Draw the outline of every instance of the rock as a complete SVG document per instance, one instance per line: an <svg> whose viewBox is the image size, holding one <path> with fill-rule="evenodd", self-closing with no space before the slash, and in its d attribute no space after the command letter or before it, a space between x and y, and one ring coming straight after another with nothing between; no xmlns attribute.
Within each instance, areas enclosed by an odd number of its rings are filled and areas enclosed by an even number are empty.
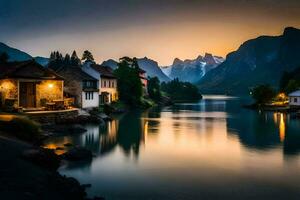
<svg viewBox="0 0 300 200"><path fill-rule="evenodd" d="M79 182L75 179L70 177L62 176L58 174L55 176L53 176L49 177L49 178L54 186L56 187L58 193L59 192L64 198L65 199L85 199L86 195L85 188L81 186Z"/></svg>
<svg viewBox="0 0 300 200"><path fill-rule="evenodd" d="M105 121L110 121L113 119L104 113L99 113L98 116L99 117Z"/></svg>
<svg viewBox="0 0 300 200"><path fill-rule="evenodd" d="M73 146L73 144L71 143L65 143L64 146L67 147Z"/></svg>
<svg viewBox="0 0 300 200"><path fill-rule="evenodd" d="M43 129L54 134L51 135L62 135L75 134L79 134L83 133L87 131L84 127L78 124L70 125L63 125L61 124L57 125L53 125L49 127Z"/></svg>
<svg viewBox="0 0 300 200"><path fill-rule="evenodd" d="M56 150L64 150L64 147L56 147L55 151Z"/></svg>
<svg viewBox="0 0 300 200"><path fill-rule="evenodd" d="M60 158L54 152L54 150L41 148L36 148L38 149L32 149L24 151L21 156L22 158L40 166L47 169L52 170L57 170L60 165Z"/></svg>
<svg viewBox="0 0 300 200"><path fill-rule="evenodd" d="M67 152L61 155L62 158L66 160L73 161L90 160L92 159L93 155L91 151L87 149L80 147L75 147L73 148Z"/></svg>

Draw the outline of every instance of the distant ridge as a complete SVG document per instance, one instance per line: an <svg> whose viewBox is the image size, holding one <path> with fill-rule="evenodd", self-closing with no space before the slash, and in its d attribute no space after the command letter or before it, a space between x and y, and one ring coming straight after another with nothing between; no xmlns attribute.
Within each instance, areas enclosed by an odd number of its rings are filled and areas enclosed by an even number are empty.
<svg viewBox="0 0 300 200"><path fill-rule="evenodd" d="M198 83L198 85L202 92L217 93L242 94L248 93L251 88L259 84L269 84L275 87L278 87L279 81L282 75L283 71L291 71L300 66L300 30L292 27L286 27L282 35L278 36L261 36L255 39L248 40L241 45L238 50L228 54L225 61L216 68L208 72Z"/></svg>
<svg viewBox="0 0 300 200"><path fill-rule="evenodd" d="M48 64L49 60L48 58L42 57L33 57L25 52L22 51L15 48L9 46L1 42L0 43L0 53L4 53L3 52L7 53L9 57L9 61L25 61L34 59L36 62L44 66Z"/></svg>

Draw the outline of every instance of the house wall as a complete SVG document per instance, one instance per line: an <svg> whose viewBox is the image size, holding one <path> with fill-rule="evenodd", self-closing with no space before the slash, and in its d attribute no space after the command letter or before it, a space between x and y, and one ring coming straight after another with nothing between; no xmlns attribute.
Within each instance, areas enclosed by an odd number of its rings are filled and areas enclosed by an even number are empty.
<svg viewBox="0 0 300 200"><path fill-rule="evenodd" d="M97 92L90 92L93 93L93 98L88 99L87 97L86 99L86 93L88 93L83 91L81 97L82 95L82 108L91 108L98 107L99 105L99 93Z"/></svg>
<svg viewBox="0 0 300 200"><path fill-rule="evenodd" d="M112 101L116 101L118 100L117 85L117 80L115 79L101 78L100 85L100 96L102 92L106 92L110 94L109 101L110 104Z"/></svg>
<svg viewBox="0 0 300 200"><path fill-rule="evenodd" d="M300 106L300 97L289 97L289 105L296 106Z"/></svg>
<svg viewBox="0 0 300 200"><path fill-rule="evenodd" d="M36 101L37 107L40 107L41 105L41 99L46 99L48 103L54 100L63 100L63 81L57 80L44 80L46 81L41 81L36 87Z"/></svg>
<svg viewBox="0 0 300 200"><path fill-rule="evenodd" d="M7 79L2 79L4 80L0 80L0 105L3 105L6 98L14 99L18 100L18 82L17 80Z"/></svg>

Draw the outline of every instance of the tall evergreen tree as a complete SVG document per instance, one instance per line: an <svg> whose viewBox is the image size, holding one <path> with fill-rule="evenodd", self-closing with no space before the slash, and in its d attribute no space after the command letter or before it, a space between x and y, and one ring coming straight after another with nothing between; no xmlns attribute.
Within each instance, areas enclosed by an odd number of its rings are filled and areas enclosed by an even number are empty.
<svg viewBox="0 0 300 200"><path fill-rule="evenodd" d="M71 59L71 64L75 66L79 66L81 63L80 64L80 59L79 59L75 50L72 52Z"/></svg>
<svg viewBox="0 0 300 200"><path fill-rule="evenodd" d="M64 65L67 66L71 65L71 59L69 54L66 54L64 58Z"/></svg>

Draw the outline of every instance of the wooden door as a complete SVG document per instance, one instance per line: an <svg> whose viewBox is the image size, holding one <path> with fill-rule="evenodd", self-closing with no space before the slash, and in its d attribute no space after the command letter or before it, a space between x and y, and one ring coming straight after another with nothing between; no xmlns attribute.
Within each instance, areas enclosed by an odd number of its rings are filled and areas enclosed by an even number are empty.
<svg viewBox="0 0 300 200"><path fill-rule="evenodd" d="M36 84L32 82L21 82L20 85L19 93L21 94L19 96L20 100L19 105L22 107L27 108L31 108L36 107Z"/></svg>

